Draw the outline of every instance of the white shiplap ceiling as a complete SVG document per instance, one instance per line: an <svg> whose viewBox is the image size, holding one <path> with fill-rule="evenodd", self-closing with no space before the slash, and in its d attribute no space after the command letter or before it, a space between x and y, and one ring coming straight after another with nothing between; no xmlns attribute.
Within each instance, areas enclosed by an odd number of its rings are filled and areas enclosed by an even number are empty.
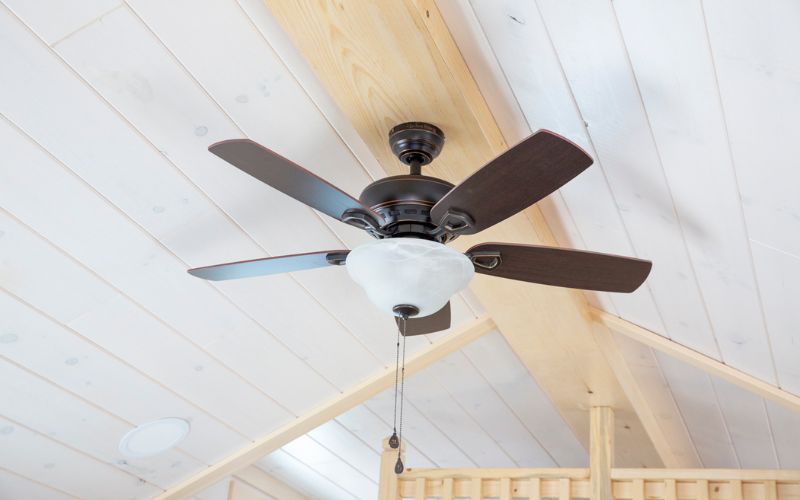
<svg viewBox="0 0 800 500"><path fill-rule="evenodd" d="M216 140L247 136L269 146L354 194L384 173L259 0L80 2L5 0L0 8L0 143L4 152L0 174L0 496L14 498L148 498L394 363L393 321L375 310L341 268L212 285L185 275L188 267L261 256L354 246L368 239L361 232L323 217L228 166L205 150ZM472 1L447 0L438 5L510 143L536 128L549 128L570 137L592 153L597 163L543 206L563 245L651 258L656 266L647 286L633 295L591 296L596 305L795 393L800 393L800 316L796 306L800 291L800 178L789 148L798 129L791 119L800 106L800 65L794 56L800 11L794 2ZM585 466L585 450L499 334L494 332L409 379L406 435L409 466ZM624 354L690 462L705 467L800 467L799 416L620 337ZM355 498L375 496L380 439L391 431L392 391L372 399L265 458L257 465L309 496ZM152 459L124 459L115 448L120 437L135 425L165 415L190 419L193 430L179 448ZM454 300L455 326L477 316L482 307L467 294ZM430 341L410 338L410 353Z"/></svg>

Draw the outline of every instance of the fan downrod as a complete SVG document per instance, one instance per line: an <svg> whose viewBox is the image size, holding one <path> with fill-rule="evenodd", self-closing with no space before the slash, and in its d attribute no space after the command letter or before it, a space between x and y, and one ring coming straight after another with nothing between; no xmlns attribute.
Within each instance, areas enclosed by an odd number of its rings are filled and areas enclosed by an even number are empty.
<svg viewBox="0 0 800 500"><path fill-rule="evenodd" d="M421 175L421 167L430 163L440 154L444 144L445 136L441 129L431 124L422 122L406 122L393 127L389 132L389 142L393 152L401 162L409 166L411 175Z"/></svg>

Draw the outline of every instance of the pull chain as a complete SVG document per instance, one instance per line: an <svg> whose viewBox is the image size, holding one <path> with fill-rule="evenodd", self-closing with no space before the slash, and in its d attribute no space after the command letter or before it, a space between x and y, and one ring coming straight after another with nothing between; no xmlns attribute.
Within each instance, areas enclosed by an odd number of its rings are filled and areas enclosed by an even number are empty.
<svg viewBox="0 0 800 500"><path fill-rule="evenodd" d="M402 363L400 373L400 404L399 427L399 436L398 445L402 442L403 419L404 397L404 380L405 364L406 342L406 335L407 317L403 317L403 336L402 359ZM398 456L394 471L398 474L403 473L404 467L401 457L401 450L398 446Z"/></svg>
<svg viewBox="0 0 800 500"><path fill-rule="evenodd" d="M400 328L397 329L396 352L396 362L394 390L394 400L393 423L393 433L389 439L389 444L392 449L399 448L400 442L397 433L397 408L398 386L399 367L400 347Z"/></svg>

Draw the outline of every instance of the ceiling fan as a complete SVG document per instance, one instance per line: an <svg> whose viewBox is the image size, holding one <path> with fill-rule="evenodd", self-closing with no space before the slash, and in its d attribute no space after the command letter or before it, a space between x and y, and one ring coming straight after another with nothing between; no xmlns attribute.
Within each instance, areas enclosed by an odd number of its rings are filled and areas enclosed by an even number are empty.
<svg viewBox="0 0 800 500"><path fill-rule="evenodd" d="M456 186L443 180L421 174L421 167L430 163L442 150L445 135L436 125L412 122L399 125L389 131L389 140L393 153L411 169L409 174L382 178L365 187L358 200L302 167L249 139L227 140L210 145L209 151L251 176L325 214L365 231L378 240L350 250L331 250L242 261L190 269L189 274L209 280L225 280L284 273L347 263L349 275L364 288L373 303L405 321L404 335L411 336L447 329L450 324L449 297L466 287L474 273L555 286L613 292L632 292L645 282L653 263L641 259L562 248L487 242L473 246L463 254L445 245L460 235L477 233L523 210L558 189L593 164L590 156L578 146L551 131L540 130L500 155Z"/></svg>

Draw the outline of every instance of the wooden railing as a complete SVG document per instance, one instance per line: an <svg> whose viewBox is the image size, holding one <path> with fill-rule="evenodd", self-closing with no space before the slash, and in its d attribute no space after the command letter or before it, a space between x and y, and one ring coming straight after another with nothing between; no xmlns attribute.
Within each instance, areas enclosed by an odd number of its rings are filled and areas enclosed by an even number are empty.
<svg viewBox="0 0 800 500"><path fill-rule="evenodd" d="M595 466L590 468L525 468L503 469L479 468L447 469L420 469L408 468L400 475L393 473L398 450L390 449L385 441L382 457L379 500L398 500L403 499L426 500L434 499L451 500L466 498L472 500L494 499L561 500L583 499L602 500L800 500L800 470L680 469L631 469L613 468L602 457L612 451L613 439L608 436L596 435L613 428L613 416L607 409L593 410L593 417L597 417L597 428L605 431L593 431L592 439L595 444L590 452L590 461L594 460ZM596 466L598 462L609 465L603 469Z"/></svg>

